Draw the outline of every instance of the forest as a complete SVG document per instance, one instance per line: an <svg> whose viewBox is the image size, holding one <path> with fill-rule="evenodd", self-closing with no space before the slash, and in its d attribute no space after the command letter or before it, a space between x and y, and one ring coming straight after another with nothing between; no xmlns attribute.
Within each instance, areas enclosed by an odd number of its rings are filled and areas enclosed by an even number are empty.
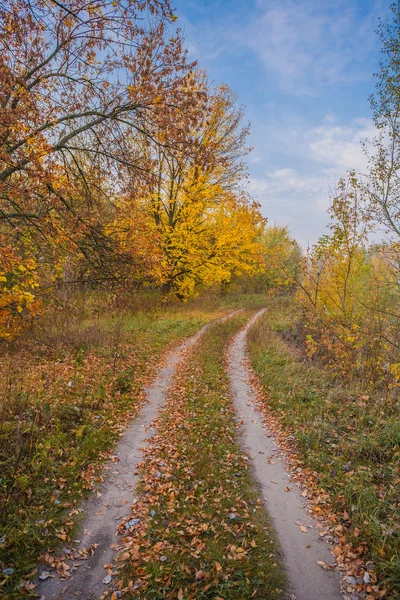
<svg viewBox="0 0 400 600"><path fill-rule="evenodd" d="M227 84L216 82L190 54L176 11L168 0L4 0L0 12L0 598L93 598L250 600L400 599L400 36L397 5L392 20L380 20L378 31L381 58L370 105L376 136L363 145L369 168L360 173L351 163L331 192L325 234L307 248L297 242L288 226L268 220L268 211L250 193L251 128L239 97ZM261 446L253 447L255 417L245 416L249 402L256 406ZM281 508L293 495L298 517ZM280 463L285 484L272 472ZM119 479L125 467L135 480ZM126 454L124 443L133 445L135 456ZM92 524L94 514L102 515L102 524ZM291 527L280 529L284 513ZM235 382L235 369L247 383ZM306 564L292 563L292 552Z"/></svg>

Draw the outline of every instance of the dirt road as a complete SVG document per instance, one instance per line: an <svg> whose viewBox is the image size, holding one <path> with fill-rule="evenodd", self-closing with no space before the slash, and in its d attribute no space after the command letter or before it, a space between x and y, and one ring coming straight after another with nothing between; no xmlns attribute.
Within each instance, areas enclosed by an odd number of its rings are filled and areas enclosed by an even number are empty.
<svg viewBox="0 0 400 600"><path fill-rule="evenodd" d="M246 335L250 326L265 311L259 311L235 337L228 351L228 370L230 378L232 399L241 423L240 432L244 450L250 454L254 476L260 487L266 508L271 518L283 552L283 559L291 586L284 596L299 600L341 600L339 573L323 570L316 562L333 563L333 558L325 541L319 536L318 525L305 510L304 501L297 486L290 479L272 436L265 428L262 417L256 409L255 396L246 359ZM116 451L115 458L106 465L105 470L108 475L100 493L91 497L83 507L84 518L80 527L79 539L71 553L65 552L65 561L69 567L70 577L63 580L52 572L46 581L40 581L39 592L47 600L62 598L66 600L99 598L112 587L113 580L103 566L112 564L120 547L120 538L116 527L130 515L130 509L138 480L136 470L143 457L141 449L146 445L146 440L154 434L152 424L158 413L163 408L178 365L198 341L206 326L169 355L151 386L146 391L147 401L140 415L131 425L121 439ZM91 547L95 549L84 561L79 554L79 550Z"/></svg>
<svg viewBox="0 0 400 600"><path fill-rule="evenodd" d="M72 559L65 555L71 576L67 580L63 580L57 575L39 583L39 592L48 600L61 597L66 600L82 600L98 598L106 591L111 582L105 583L107 575L104 565L112 563L118 549L119 539L116 529L117 525L130 514L130 510L138 477L135 473L138 464L143 458L141 448L146 444L146 438L155 433L151 428L152 422L164 405L176 368L185 355L196 343L208 326L207 324L195 335L186 341L168 356L164 367L161 368L156 379L146 391L147 401L140 415L130 426L119 443L115 453L116 458L105 466L105 472L109 474L99 494L94 494L83 506L84 518L80 526L79 541L75 546L76 552L71 553ZM95 551L84 560L80 560L78 550L95 546ZM40 569L40 574L48 569Z"/></svg>
<svg viewBox="0 0 400 600"><path fill-rule="evenodd" d="M260 486L267 511L271 518L283 552L283 558L290 584L290 590L297 600L340 600L344 597L340 594L340 578L337 572L323 570L315 561L322 561L328 564L333 563L333 556L324 540L319 536L317 524L306 511L299 489L290 479L271 433L266 430L262 417L256 408L254 390L251 383L246 357L246 335L253 322L263 314L263 309L254 316L234 339L228 353L229 371L233 401L242 425L241 432L243 447L250 454L254 475ZM286 492L287 487L292 491Z"/></svg>

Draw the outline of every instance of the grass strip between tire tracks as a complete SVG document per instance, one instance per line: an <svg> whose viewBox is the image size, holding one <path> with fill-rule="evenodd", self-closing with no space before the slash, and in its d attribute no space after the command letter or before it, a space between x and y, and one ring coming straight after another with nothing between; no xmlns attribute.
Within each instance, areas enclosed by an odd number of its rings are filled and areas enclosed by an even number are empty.
<svg viewBox="0 0 400 600"><path fill-rule="evenodd" d="M224 367L224 351L228 342L249 317L250 312L244 312L224 323L212 326L205 334L178 372L165 409L157 423L157 434L152 438L141 467L142 484L129 521L120 525L126 532L123 541L125 549L120 558L124 567L117 577L119 590L127 597L150 600L165 598L192 599L276 599L280 597L284 582L277 546L269 522L250 476L248 464L236 440L236 426L229 394L229 383Z"/></svg>

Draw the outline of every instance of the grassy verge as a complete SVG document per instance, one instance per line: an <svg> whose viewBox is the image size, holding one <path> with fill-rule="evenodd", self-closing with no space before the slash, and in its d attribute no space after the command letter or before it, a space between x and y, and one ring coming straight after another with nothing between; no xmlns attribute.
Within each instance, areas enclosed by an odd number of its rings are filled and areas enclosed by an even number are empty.
<svg viewBox="0 0 400 600"><path fill-rule="evenodd" d="M256 293L243 294L235 293L237 294L232 294L221 297L220 301L222 305L231 308L238 308L259 309L264 308L267 302L267 294L254 294Z"/></svg>
<svg viewBox="0 0 400 600"><path fill-rule="evenodd" d="M312 475L320 495L328 495L332 511L337 543L350 542L358 565L371 571L377 570L379 577L388 587L387 598L400 598L400 511L399 500L400 478L400 419L399 408L362 389L362 381L357 387L333 377L323 366L308 362L290 340L296 319L291 300L287 298L273 301L270 309L251 330L249 337L249 348L252 364L266 393L268 407L281 425L294 436L298 456ZM374 595L373 577L365 590ZM372 559L373 565L367 562Z"/></svg>
<svg viewBox="0 0 400 600"><path fill-rule="evenodd" d="M30 337L13 348L4 347L0 359L0 378L2 385L0 398L0 597L19 598L29 590L29 584L18 587L36 566L38 554L69 538L79 511L79 502L99 481L99 465L110 453L121 432L141 406L143 383L151 376L157 363L165 350L196 331L205 323L221 314L220 307L199 306L169 307L160 312L117 316L115 312L104 311L79 323L48 322L46 329L36 340Z"/></svg>
<svg viewBox="0 0 400 600"><path fill-rule="evenodd" d="M145 460L141 467L142 483L139 498L133 509L131 530L123 540L126 549L122 556L128 562L118 585L128 597L154 600L163 598L194 599L276 599L280 597L283 581L276 545L261 502L254 488L245 458L235 440L236 432L223 360L224 351L229 340L250 314L242 313L228 322L214 326L204 335L195 351L179 372L165 410L158 421L158 433L152 440Z"/></svg>

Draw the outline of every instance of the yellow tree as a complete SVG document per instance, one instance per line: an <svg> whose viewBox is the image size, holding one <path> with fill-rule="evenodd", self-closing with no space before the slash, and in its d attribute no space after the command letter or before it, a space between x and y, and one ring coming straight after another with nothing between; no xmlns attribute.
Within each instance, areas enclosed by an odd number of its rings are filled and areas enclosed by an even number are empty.
<svg viewBox="0 0 400 600"><path fill-rule="evenodd" d="M70 272L75 281L90 275L92 282L109 280L114 277L116 242L107 237L107 227L114 219L119 208L111 199L122 196L122 182L129 178L139 178L153 168L143 153L136 151L137 142L158 140L158 145L181 146L181 130L194 124L197 117L196 107L201 100L202 89L193 92L189 84L194 65L188 64L180 32L172 37L166 30L175 18L168 0L132 0L128 2L71 0L67 3L50 0L11 0L0 5L0 230L2 245L9 246L24 260L28 252L58 280L65 260L70 265L79 265L78 273ZM129 259L136 275L142 267L142 258L136 266L132 252ZM160 133L168 131L167 143Z"/></svg>
<svg viewBox="0 0 400 600"><path fill-rule="evenodd" d="M300 275L300 264L302 257L302 252L300 246L291 236L287 227L275 224L275 225L265 227L260 236L261 253L263 266L262 271L255 276L245 278L238 282L248 290L264 293L269 290L288 289L292 289L298 280Z"/></svg>
<svg viewBox="0 0 400 600"><path fill-rule="evenodd" d="M40 303L35 297L36 288L38 287L36 266L36 262L31 258L21 259L12 248L3 244L0 248L0 338L11 340L25 328L30 318L38 314L41 307Z"/></svg>
<svg viewBox="0 0 400 600"><path fill-rule="evenodd" d="M337 196L333 200L331 210L332 223L331 234L320 239L305 258L303 276L299 283L298 297L303 308L303 321L307 334L307 343L310 355L318 354L327 358L333 366L349 375L361 376L367 381L382 377L396 354L396 343L393 336L397 330L394 297L388 284L391 277L395 277L395 272L389 261L396 255L387 247L385 253L367 245L368 233L371 225L362 208L364 199L354 174L350 174L348 181L340 182Z"/></svg>
<svg viewBox="0 0 400 600"><path fill-rule="evenodd" d="M254 273L261 269L261 250L258 238L264 222L257 205L245 198L239 199L231 193L219 191L216 202L216 190L211 186L201 191L193 190L194 198L185 198L179 221L173 226L166 225L162 239L162 244L164 255L163 262L166 281L164 287L165 291L174 290L178 297L187 298L195 293L196 287L200 290L217 283L228 282L232 276L244 273Z"/></svg>
<svg viewBox="0 0 400 600"><path fill-rule="evenodd" d="M243 159L249 150L246 144L248 128L242 126L243 111L236 107L236 98L227 87L223 86L214 92L208 89L207 104L195 126L186 130L184 144L178 149L158 149L154 156L156 174L151 181L152 194L144 200L159 232L163 256L164 278L164 292L174 291L178 297L186 298L202 287L229 280L234 273L250 271L260 267L260 249L257 240L263 220L256 205L242 192L246 175ZM197 74L192 86L201 89L204 83L203 74Z"/></svg>

